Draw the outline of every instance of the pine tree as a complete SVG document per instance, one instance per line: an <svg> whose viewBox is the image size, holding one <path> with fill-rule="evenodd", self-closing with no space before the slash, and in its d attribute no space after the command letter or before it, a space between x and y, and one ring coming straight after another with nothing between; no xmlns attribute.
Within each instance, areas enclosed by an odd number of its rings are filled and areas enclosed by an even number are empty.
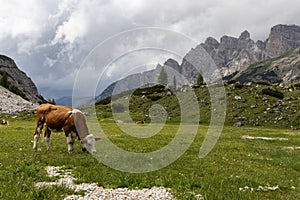
<svg viewBox="0 0 300 200"><path fill-rule="evenodd" d="M6 71L4 71L0 80L0 85L7 89L9 88L8 75Z"/></svg>
<svg viewBox="0 0 300 200"><path fill-rule="evenodd" d="M204 80L202 75L199 73L198 72L197 85L203 85L204 84Z"/></svg>
<svg viewBox="0 0 300 200"><path fill-rule="evenodd" d="M175 76L173 76L173 90L176 91L177 87L177 81Z"/></svg>
<svg viewBox="0 0 300 200"><path fill-rule="evenodd" d="M51 104L56 105L55 99L53 97L52 99L48 99L48 103Z"/></svg>
<svg viewBox="0 0 300 200"><path fill-rule="evenodd" d="M168 82L168 76L163 66L161 70L161 71L158 77L158 83L161 85L167 86Z"/></svg>

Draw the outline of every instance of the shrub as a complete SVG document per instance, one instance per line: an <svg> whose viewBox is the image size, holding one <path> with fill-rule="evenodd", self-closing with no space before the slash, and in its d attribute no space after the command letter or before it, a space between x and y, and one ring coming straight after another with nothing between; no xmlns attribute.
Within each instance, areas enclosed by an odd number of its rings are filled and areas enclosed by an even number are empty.
<svg viewBox="0 0 300 200"><path fill-rule="evenodd" d="M240 89L244 87L244 85L239 83L235 83L234 85L235 89Z"/></svg>
<svg viewBox="0 0 300 200"><path fill-rule="evenodd" d="M148 98L152 101L156 101L162 98L162 96L160 95L156 95L152 94L154 95L148 95L147 98Z"/></svg>
<svg viewBox="0 0 300 200"><path fill-rule="evenodd" d="M300 83L294 83L293 86L293 88L297 88L296 89L300 88Z"/></svg>
<svg viewBox="0 0 300 200"><path fill-rule="evenodd" d="M110 103L111 101L111 96L108 97L99 101L97 104L106 105Z"/></svg>
<svg viewBox="0 0 300 200"><path fill-rule="evenodd" d="M237 82L237 81L233 79L228 81L227 80L227 84L233 84Z"/></svg>
<svg viewBox="0 0 300 200"><path fill-rule="evenodd" d="M146 95L155 93L159 93L165 90L165 86L161 85L156 85L151 87L145 88L140 88L136 89L133 93L133 95Z"/></svg>
<svg viewBox="0 0 300 200"><path fill-rule="evenodd" d="M262 93L266 95L268 95L279 99L283 99L284 98L284 94L282 92L268 88L264 89L262 89Z"/></svg>
<svg viewBox="0 0 300 200"><path fill-rule="evenodd" d="M270 86L271 84L267 82L263 81L257 81L259 82L254 82L259 85L263 85Z"/></svg>

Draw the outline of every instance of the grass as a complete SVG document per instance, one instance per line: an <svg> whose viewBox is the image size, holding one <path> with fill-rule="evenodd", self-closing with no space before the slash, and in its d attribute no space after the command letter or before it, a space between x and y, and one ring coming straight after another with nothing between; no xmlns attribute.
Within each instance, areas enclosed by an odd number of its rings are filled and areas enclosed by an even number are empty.
<svg viewBox="0 0 300 200"><path fill-rule="evenodd" d="M300 150L284 150L283 147L294 146L300 146L299 132L286 129L254 127L244 127L240 128L229 126L225 126L221 136L213 150L203 159L198 159L198 153L208 127L204 125L200 125L195 139L191 146L180 158L170 165L157 171L147 173L135 174L118 171L110 168L97 161L92 155L82 152L79 142L75 142L75 151L71 156L67 152L67 146L65 137L63 133L53 133L51 141L53 151L46 152L45 143L39 142L40 151L33 153L32 146L33 133L35 124L33 120L20 120L16 119L7 126L0 126L0 141L1 145L0 160L0 199L60 199L69 194L75 194L72 190L58 186L41 189L35 189L34 184L40 181L53 181L46 174L45 167L50 165L70 168L77 179L77 183L86 182L95 182L99 185L108 188L126 187L133 188L150 188L154 186L163 186L171 189L172 193L179 199L195 199L195 194L200 194L206 199L297 199L300 195ZM121 132L115 123L105 120L100 123L105 133L116 145L129 151L140 152L149 152L158 149L167 144L173 138L178 126L168 123L159 134L147 139L136 139ZM284 137L290 140L284 141L247 140L240 138L244 135L274 137ZM259 191L258 186L278 186L279 190L271 191ZM244 187L254 188L252 192L250 190L240 191Z"/></svg>

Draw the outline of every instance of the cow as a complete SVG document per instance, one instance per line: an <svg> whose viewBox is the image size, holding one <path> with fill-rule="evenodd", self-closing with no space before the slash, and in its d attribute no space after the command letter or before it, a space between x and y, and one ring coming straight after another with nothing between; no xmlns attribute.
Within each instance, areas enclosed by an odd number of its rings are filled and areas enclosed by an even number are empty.
<svg viewBox="0 0 300 200"><path fill-rule="evenodd" d="M144 124L146 122L142 121L137 121L134 123L139 124Z"/></svg>
<svg viewBox="0 0 300 200"><path fill-rule="evenodd" d="M7 120L3 119L2 119L0 123L2 125L8 125L9 124Z"/></svg>
<svg viewBox="0 0 300 200"><path fill-rule="evenodd" d="M43 127L45 126L44 139L45 137L47 151L51 150L50 149L50 139L51 131L54 130L59 131L63 130L65 134L67 140L68 148L68 152L71 153L73 152L73 144L76 139L80 140L82 144L82 150L87 151L91 153L96 153L95 143L99 138L94 136L90 134L86 123L85 115L81 111L77 109L73 109L72 107L55 105L49 104L42 104L37 108L36 119L36 126L34 134L33 149L35 152L37 149L37 142L42 132Z"/></svg>

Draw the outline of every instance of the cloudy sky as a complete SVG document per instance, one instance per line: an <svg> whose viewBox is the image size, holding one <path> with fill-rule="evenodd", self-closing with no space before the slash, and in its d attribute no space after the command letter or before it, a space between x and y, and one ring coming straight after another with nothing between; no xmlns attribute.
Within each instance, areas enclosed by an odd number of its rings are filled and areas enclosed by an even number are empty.
<svg viewBox="0 0 300 200"><path fill-rule="evenodd" d="M268 36L271 27L277 24L300 24L299 12L300 8L300 1L294 0L287 1L283 0L189 0L112 0L28 0L24 1L20 0L0 0L0 53L12 57L16 62L19 68L32 78L42 95L46 98L65 96L71 95L75 78L82 64L93 49L119 34L134 29L148 27L154 27L174 31L190 38L198 43L203 42L209 35L219 39L224 34L237 37L243 30L248 30L254 40L265 40ZM112 62L105 72L107 77L113 77L117 78L116 74L134 70L126 68L121 61L128 62L133 59L145 59L140 66L149 63L153 66L158 62L163 62L172 53L164 51L160 53L152 53L157 50L152 49L144 53L136 52L133 57L130 53L118 60L118 65ZM126 48L121 52L132 51L139 42L129 41L134 37L129 37ZM95 72L87 69L85 74L87 78L96 80L100 76ZM156 35L150 40L155 43L164 42L163 37ZM102 45L101 51L112 51L108 46L104 50ZM183 48L191 48L192 43ZM102 68L105 66L96 66Z"/></svg>

